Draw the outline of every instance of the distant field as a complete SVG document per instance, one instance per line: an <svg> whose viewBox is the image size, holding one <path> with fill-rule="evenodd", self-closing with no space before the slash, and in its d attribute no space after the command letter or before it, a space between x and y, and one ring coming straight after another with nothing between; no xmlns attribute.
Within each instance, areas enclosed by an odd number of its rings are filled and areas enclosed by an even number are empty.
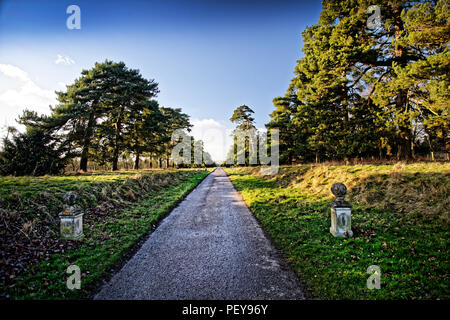
<svg viewBox="0 0 450 320"><path fill-rule="evenodd" d="M88 297L101 279L123 258L127 251L199 183L212 170L196 169L182 169L178 170L150 170L95 173L61 176L29 177L0 177L0 298L61 299L79 297ZM85 210L84 223L84 238L80 241L65 241L59 239L59 221L58 214L63 208L62 197L68 191L75 191L80 197L79 205ZM66 288L66 268L72 264L78 265L82 273L82 289L73 291Z"/></svg>
<svg viewBox="0 0 450 320"><path fill-rule="evenodd" d="M399 163L395 165L370 165L332 166L322 165L281 167L278 176L259 176L259 168L231 168L226 171L252 211L276 244L282 251L316 298L327 299L450 299L449 227L450 203L450 163L426 163L406 164ZM329 232L330 222L329 203L334 199L329 189L334 182L344 182L349 189L347 199L353 204L352 219L353 239L335 239ZM367 290L366 281L369 276L366 271L370 265L379 265L382 274L380 290Z"/></svg>

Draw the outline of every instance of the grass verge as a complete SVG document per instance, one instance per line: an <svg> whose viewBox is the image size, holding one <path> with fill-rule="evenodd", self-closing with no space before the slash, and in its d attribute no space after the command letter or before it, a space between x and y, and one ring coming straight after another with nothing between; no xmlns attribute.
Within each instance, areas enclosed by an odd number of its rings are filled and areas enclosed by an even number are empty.
<svg viewBox="0 0 450 320"><path fill-rule="evenodd" d="M208 175L211 170L172 170L164 172L150 172L130 175L122 174L115 175L113 180L110 175L103 176L99 185L88 183L84 185L80 182L73 184L69 176L69 184L80 189L89 189L91 196L90 202L97 204L93 207L86 206L88 211L84 227L84 238L73 246L74 241L65 241L52 237L61 249L46 251L43 257L34 261L30 267L25 269L16 276L13 282L2 288L6 298L15 299L66 299L89 298L101 279L105 277L133 246L143 237L193 189ZM81 271L81 290L67 290L66 281L69 275L65 272L70 265L77 265ZM60 189L59 180L66 180L57 177L56 182L45 188L46 192L53 187ZM31 234L30 242L42 240L43 235L38 236ZM12 205L16 202L11 202L8 213L16 209L21 204ZM108 192L116 196L110 200L102 199ZM79 179L89 181L94 177L88 176ZM34 188L41 188L40 183L32 184ZM29 216L33 212L27 212L23 214ZM50 212L54 219L55 212ZM26 193L31 188L25 188ZM36 196L36 192L30 194ZM6 253L5 259L9 258Z"/></svg>
<svg viewBox="0 0 450 320"><path fill-rule="evenodd" d="M281 167L278 175L265 177L258 175L259 168L234 168L226 170L236 188L240 191L246 203L304 281L315 298L322 299L450 299L449 281L450 277L448 207L443 206L449 200L450 176L449 164L415 164L411 165L363 166L307 166ZM349 197L353 203L352 218L353 238L347 239L335 238L329 233L330 221L331 184L342 180L349 188ZM381 289L368 290L366 283L368 278L367 267L377 265L381 270Z"/></svg>

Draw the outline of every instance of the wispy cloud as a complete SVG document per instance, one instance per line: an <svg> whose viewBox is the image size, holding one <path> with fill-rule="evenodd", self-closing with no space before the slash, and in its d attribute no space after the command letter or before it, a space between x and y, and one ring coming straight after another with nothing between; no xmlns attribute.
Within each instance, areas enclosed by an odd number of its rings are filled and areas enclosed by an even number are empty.
<svg viewBox="0 0 450 320"><path fill-rule="evenodd" d="M8 64L0 64L0 72L8 77L19 80L24 82L31 81L27 73L18 67Z"/></svg>
<svg viewBox="0 0 450 320"><path fill-rule="evenodd" d="M33 81L32 81L27 72L19 68L19 67L8 64L0 64L0 75L2 74L7 77L14 79L19 80L19 84L16 88L3 91L0 91L0 102L1 102L9 106L22 108L27 107L31 108L36 107L38 108L47 107L56 101L56 96L53 91L44 89L40 87Z"/></svg>
<svg viewBox="0 0 450 320"><path fill-rule="evenodd" d="M65 56L58 54L57 57L56 61L55 59L55 64L71 65L75 64L75 61L71 58L69 56Z"/></svg>
<svg viewBox="0 0 450 320"><path fill-rule="evenodd" d="M2 116L0 120L2 125L16 125L15 119L24 109L28 108L39 113L48 113L50 110L48 105L54 105L56 102L56 94L51 90L44 89L38 86L31 78L27 72L14 65L6 64L0 64L0 77L17 80L17 84L12 88L5 90L0 90L0 108Z"/></svg>

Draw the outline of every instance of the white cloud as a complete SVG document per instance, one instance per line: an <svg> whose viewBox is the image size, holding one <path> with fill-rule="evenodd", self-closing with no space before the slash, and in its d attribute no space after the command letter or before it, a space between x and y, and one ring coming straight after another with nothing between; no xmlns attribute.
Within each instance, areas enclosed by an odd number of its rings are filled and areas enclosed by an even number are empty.
<svg viewBox="0 0 450 320"><path fill-rule="evenodd" d="M70 65L75 64L75 61L71 58L69 56L65 56L58 54L57 57L56 61L55 59L55 64L59 64Z"/></svg>
<svg viewBox="0 0 450 320"><path fill-rule="evenodd" d="M28 108L39 113L47 113L50 111L48 106L56 104L56 94L51 90L44 89L40 87L33 81L31 79L27 72L19 68L19 67L7 64L0 64L0 79L5 76L7 81L11 79L18 80L16 85L9 89L0 91L0 108L2 116L1 125L8 125L17 126L15 119L21 114L24 109Z"/></svg>
<svg viewBox="0 0 450 320"><path fill-rule="evenodd" d="M230 135L231 135L232 129L228 128L224 125L213 119L194 119L190 122L193 124L192 131L189 133L197 140L202 140L204 143L204 148L211 156L215 161L221 161L226 159L226 155L233 141Z"/></svg>
<svg viewBox="0 0 450 320"><path fill-rule="evenodd" d="M0 72L8 77L22 81L26 82L31 80L26 72L19 68L15 66L8 64L0 64Z"/></svg>

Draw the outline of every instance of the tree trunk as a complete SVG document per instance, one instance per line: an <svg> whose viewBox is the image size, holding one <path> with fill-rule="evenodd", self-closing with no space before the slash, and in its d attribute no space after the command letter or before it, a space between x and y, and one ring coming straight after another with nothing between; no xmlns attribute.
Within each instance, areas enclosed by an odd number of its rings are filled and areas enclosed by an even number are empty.
<svg viewBox="0 0 450 320"><path fill-rule="evenodd" d="M166 158L166 168L169 168L169 158Z"/></svg>
<svg viewBox="0 0 450 320"><path fill-rule="evenodd" d="M139 168L140 157L140 153L138 153L137 152L135 161L134 165L134 169L138 170Z"/></svg>
<svg viewBox="0 0 450 320"><path fill-rule="evenodd" d="M411 144L412 146L411 131L410 124L408 119L400 119L399 128L399 137L400 141L398 147L397 160L408 160L412 159L412 153ZM397 95L395 102L396 104L396 109L399 110L404 109L406 114L408 112L408 108L407 93L405 90L401 90Z"/></svg>
<svg viewBox="0 0 450 320"><path fill-rule="evenodd" d="M117 171L118 169L119 148L119 144L121 129L121 119L120 119L116 122L115 129L115 144L113 154L112 167L112 171Z"/></svg>
<svg viewBox="0 0 450 320"><path fill-rule="evenodd" d="M114 149L112 163L112 171L117 171L118 169L118 158L119 154L118 153L118 146L116 143L116 147L115 145Z"/></svg>
<svg viewBox="0 0 450 320"><path fill-rule="evenodd" d="M162 158L159 158L158 162L159 160L159 168L162 168Z"/></svg>
<svg viewBox="0 0 450 320"><path fill-rule="evenodd" d="M408 106L407 91L403 89L400 89L395 99L395 104L396 110L404 110L405 116L406 119L400 119L399 128L399 136L400 142L398 146L398 150L397 157L398 160L409 160L412 158L411 141L411 130L410 125L407 115L409 111ZM401 17L401 8L397 7L394 11L395 15L395 39L398 41L404 28L403 23ZM408 62L406 57L407 53L406 48L398 44L396 44L394 51L395 56L398 61L400 65L404 65Z"/></svg>
<svg viewBox="0 0 450 320"><path fill-rule="evenodd" d="M112 162L112 171L117 171L118 169L118 161L117 159L113 159Z"/></svg>
<svg viewBox="0 0 450 320"><path fill-rule="evenodd" d="M90 145L93 129L95 117L95 113L91 112L89 116L88 125L85 132L82 151L81 155L80 164L80 169L85 172L87 171L88 157L89 145Z"/></svg>
<svg viewBox="0 0 450 320"><path fill-rule="evenodd" d="M400 160L408 160L412 159L411 140L411 134L409 128L402 127L400 133L400 140L401 138L398 148L397 159Z"/></svg>

